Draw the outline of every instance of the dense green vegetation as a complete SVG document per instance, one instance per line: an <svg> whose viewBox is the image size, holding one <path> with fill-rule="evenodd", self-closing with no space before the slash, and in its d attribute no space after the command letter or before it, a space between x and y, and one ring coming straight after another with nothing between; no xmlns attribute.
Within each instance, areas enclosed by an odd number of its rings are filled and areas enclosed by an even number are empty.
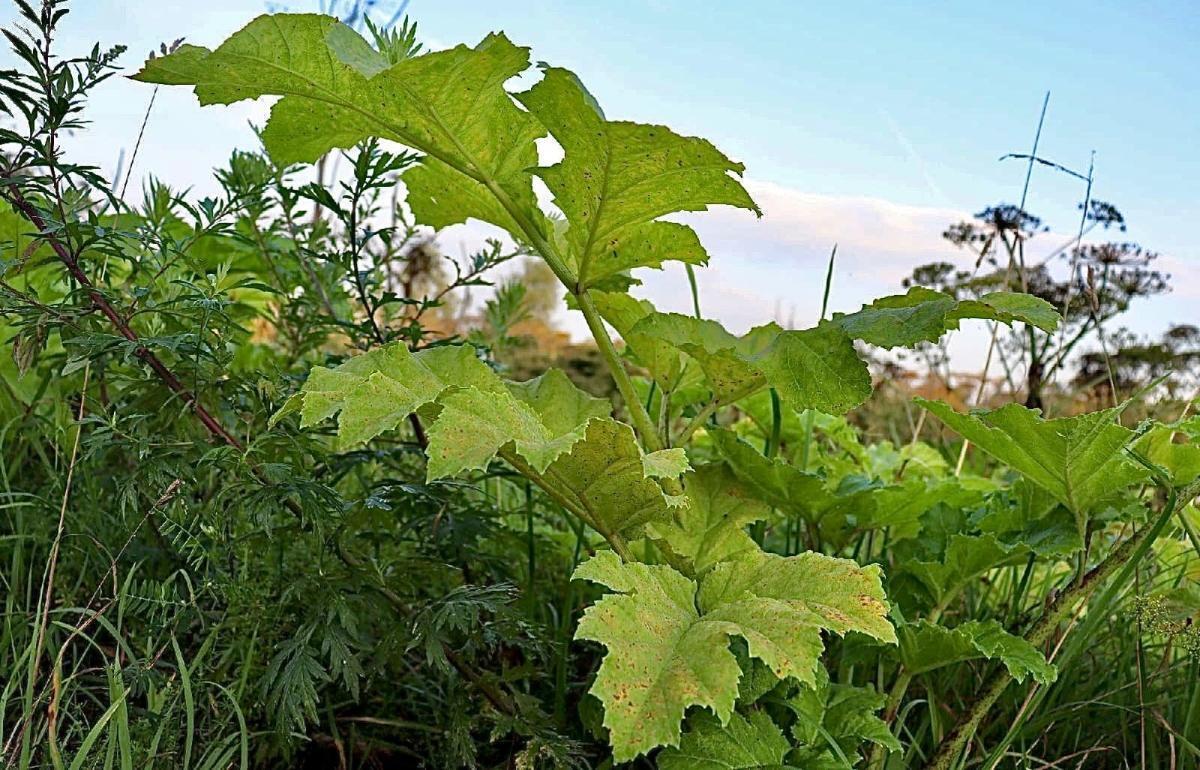
<svg viewBox="0 0 1200 770"><path fill-rule="evenodd" d="M5 30L19 68L2 73L0 140L0 331L11 352L0 364L0 754L6 768L463 767L499 768L1200 767L1200 514L1200 423L1178 381L1153 380L1100 351L1079 369L1104 367L1102 405L1054 388L1047 370L1153 287L1095 277L1096 254L1077 247L1067 281L1023 271L1024 212L951 233L996 270L982 277L931 265L902 293L796 331L768 322L739 337L696 313L667 314L630 295L638 270L683 263L690 278L709 258L692 228L661 217L724 205L759 211L739 180L743 169L708 142L659 126L609 120L575 73L544 64L523 92L505 86L532 66L530 52L498 34L444 51L424 52L413 27L355 30L328 16L279 14L259 17L214 49L166 45L132 76L147 88L193 87L202 106L278 96L260 140L215 172L223 194L200 200L152 180L140 201L61 152L61 136L82 129L88 93L114 73L120 51L56 52L53 32L69 19L62 1L17 2L23 26ZM1028 360L1025 400L967 412L959 399L914 399L867 361L906 348L926 356L964 321L990 323L998 355ZM594 340L556 367L533 372L521 329L545 302L547 268L557 297L586 320ZM462 259L441 256L435 231L470 219L493 224L505 237ZM479 313L464 303L465 289L496 285ZM562 160L539 167L538 139L558 144ZM517 278L498 278L511 260L526 260ZM1084 200L1093 222L1113 212Z"/></svg>

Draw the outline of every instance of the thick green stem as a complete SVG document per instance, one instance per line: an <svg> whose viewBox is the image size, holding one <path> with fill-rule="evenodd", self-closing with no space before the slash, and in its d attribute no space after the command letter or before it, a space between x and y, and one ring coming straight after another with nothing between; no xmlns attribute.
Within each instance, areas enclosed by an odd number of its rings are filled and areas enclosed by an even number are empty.
<svg viewBox="0 0 1200 770"><path fill-rule="evenodd" d="M883 714L884 721L890 724L895 719L904 696L915 675L907 671L901 671L888 695Z"/></svg>
<svg viewBox="0 0 1200 770"><path fill-rule="evenodd" d="M1174 514L1178 496L1177 491L1171 488L1166 506L1152 525L1135 534L1115 550L1082 580L1077 582L1057 599L1024 637L1036 647L1041 647L1051 638L1061 623L1069 619L1081 602L1087 601L1096 590L1117 571L1121 570L1117 580L1104 592L1099 603L1103 608L1107 606ZM958 759L979 725L1013 679L1006 669L1001 669L993 677L987 688L964 717L942 742L937 753L928 766L932 770L949 770ZM1194 486L1186 490L1184 500L1190 500L1199 490ZM1108 613L1101 612L1090 616L1089 626ZM1084 628L1079 633L1087 637Z"/></svg>
<svg viewBox="0 0 1200 770"><path fill-rule="evenodd" d="M663 449L663 444L645 407L637 397L633 385L590 294L579 282L553 245L545 238L540 230L493 179L482 174L475 174L474 178L483 183L511 216L560 281L575 297L604 360L630 413L631 419L644 447L651 452ZM663 488L670 494L683 494L682 486L676 480L663 480Z"/></svg>
<svg viewBox="0 0 1200 770"><path fill-rule="evenodd" d="M1182 508L1178 511L1180 523L1183 529L1191 543L1197 555L1200 555L1200 532L1197 532L1196 528L1189 519L1185 508Z"/></svg>
<svg viewBox="0 0 1200 770"><path fill-rule="evenodd" d="M545 238L540 229L498 184L495 180L480 173L468 174L484 184L522 230L529 242L544 260L561 283L570 291L575 292L577 279L568 267L565 261L558 253L557 249Z"/></svg>
<svg viewBox="0 0 1200 770"><path fill-rule="evenodd" d="M693 265L689 263L684 263L693 301L694 316L698 319L702 318L699 300L698 289L698 285Z"/></svg>
<svg viewBox="0 0 1200 770"><path fill-rule="evenodd" d="M733 404L740 400L756 393L764 387L764 383L756 382L721 401L714 400L705 405L687 424L681 432L674 438L673 445L678 446L687 442L695 432L709 420L721 407Z"/></svg>
<svg viewBox="0 0 1200 770"><path fill-rule="evenodd" d="M634 426L646 450L653 452L664 448L647 410L637 397L630 379L590 295L570 269L553 244L546 239L539 228L499 185L496 181L480 173L470 175L484 184L514 220L560 281L576 298L590 330L631 416ZM661 482L666 493L677 495L683 493L682 485L676 480L667 479Z"/></svg>
<svg viewBox="0 0 1200 770"><path fill-rule="evenodd" d="M769 460L775 457L779 449L781 441L782 415L781 402L777 391L773 387L770 390L770 396L772 411L772 424L767 439L764 454Z"/></svg>
<svg viewBox="0 0 1200 770"><path fill-rule="evenodd" d="M653 452L665 449L664 444L647 409L637 395L630 377L591 297L587 290L576 295L576 299L601 354L615 382L628 411L634 427L646 451ZM676 479L662 479L658 482L667 494L677 496L684 492L681 482Z"/></svg>
<svg viewBox="0 0 1200 770"><path fill-rule="evenodd" d="M576 295L579 308L583 314L590 331L624 401L633 423L647 451L657 451L663 448L652 420L636 393L631 379L589 293L585 291Z"/></svg>

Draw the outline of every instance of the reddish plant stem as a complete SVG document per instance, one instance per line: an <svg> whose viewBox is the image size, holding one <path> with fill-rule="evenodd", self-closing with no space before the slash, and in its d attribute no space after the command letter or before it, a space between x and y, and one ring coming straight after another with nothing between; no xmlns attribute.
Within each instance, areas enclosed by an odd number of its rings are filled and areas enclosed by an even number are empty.
<svg viewBox="0 0 1200 770"><path fill-rule="evenodd" d="M139 337L84 273L77 260L59 240L49 235L46 221L30 203L15 189L10 189L6 196L10 204L37 229L40 237L47 242L77 282L87 290L91 301L125 338L132 342L139 343ZM168 388L190 405L200 421L211 434L233 448L244 452L243 444L223 427L197 400L194 395L180 381L149 349L139 345L134 353L148 365ZM443 650L450 664L500 711L511 716L517 712L509 698L477 672L455 651L443 642ZM404 601L384 586L375 586L395 608L402 611L406 609ZM361 571L362 565L339 544L338 553L340 559L354 571ZM419 441L424 447L427 443L424 431L415 413L411 418ZM299 517L303 513L297 503L288 497L281 500L292 513ZM270 483L258 467L251 467L255 477L266 486Z"/></svg>
<svg viewBox="0 0 1200 770"><path fill-rule="evenodd" d="M94 306L108 319L121 335L131 342L140 343L139 337L82 270L77 260L59 239L47 235L48 227L44 217L15 189L10 189L6 197L14 208L37 229L41 239L48 243L75 281L85 288ZM245 450L242 443L222 426L199 402L194 395L154 353L139 343L134 352L158 377L168 388L190 406L206 429L214 436L239 451Z"/></svg>

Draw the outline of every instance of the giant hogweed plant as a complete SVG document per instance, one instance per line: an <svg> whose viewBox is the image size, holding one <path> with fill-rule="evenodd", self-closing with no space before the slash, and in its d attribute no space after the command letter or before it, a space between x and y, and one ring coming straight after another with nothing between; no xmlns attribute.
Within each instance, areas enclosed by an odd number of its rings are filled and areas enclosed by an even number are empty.
<svg viewBox="0 0 1200 770"><path fill-rule="evenodd" d="M594 729L595 703L609 721L618 756L628 756L636 718L677 744L653 759L661 767L727 766L845 767L869 743L872 763L911 766L940 740L945 747L934 761L945 767L977 726L998 742L991 759L1057 720L1089 676L1080 644L1109 616L1117 592L1152 544L1161 550L1139 576L1170 587L1189 541L1165 528L1200 467L1195 419L1132 431L1118 425L1121 409L1049 421L1018 407L961 416L937 402L923 405L1023 478L1008 480L953 475L932 447L865 444L843 417L797 409L820 395L799 395L767 364L782 331L769 326L741 338L694 318L659 314L623 292L624 275L596 284L588 292L596 309L626 340L626 355L646 377L629 377L661 449L611 418L611 404L579 393L558 371L528 383L504 383L470 353L456 347L414 353L393 344L335 370L318 369L292 404L304 420L340 410L347 452L327 455L319 434L264 433L241 458L188 440L166 453L160 437L177 435L169 415L156 422L163 389L113 352L204 385L211 431L239 413L265 423L266 405L237 383L327 359L326 337L332 327L364 351L400 338L418 350L429 341L419 327L425 301L394 295L380 278L395 257L384 240L403 228L373 229L375 195L390 187L389 174L414 168L416 154L384 152L367 139L348 155L353 174L339 197L317 185L294 190L258 155L238 154L218 173L233 208L202 203L197 230L171 212L184 204L159 185L118 223L86 198L58 195L82 179L102 191L103 180L73 168L54 151L53 134L80 101L39 98L47 81L89 83L42 67L45 48L24 48L35 75L5 93L30 110L32 128L6 134L6 197L14 209L0 211L6 254L5 323L15 332L13 364L27 375L3 380L16 389L18 423L60 409L89 362L100 381L73 496L136 509L148 490L199 487L189 496L212 542L170 542L182 533L168 510L153 554L203 580L205 609L233 627L262 622L267 604L273 654L261 661L224 651L217 681L261 679L261 695L237 698L254 724L271 722L321 743L318 700L334 724L371 684L364 669L374 669L406 635L405 648L426 661L410 694L450 686L443 701L396 694L378 685L369 688L374 713L426 714L448 737L405 743L443 765L472 764L471 727L457 720L453 671L494 707L497 729L523 735L520 763L536 755L561 765L578 750L547 728L527 694L541 677L495 679L472 669L494 645L511 646L525 633L505 622L513 532L493 523L482 541L484 575L465 557L455 521L466 511L426 497L434 488L471 498L469 485L439 483L423 492L406 481L408 454L389 432L413 408L415 438L426 423L437 439L430 474L498 478L515 472L540 485L576 522L593 526L600 555L578 569L615 592L587 611L580 633L610 650L580 717ZM962 318L975 316L1054 327L1046 306L1013 295L984 295L966 303L923 289L838 317L824 326L836 351L843 336L886 347L935 339ZM86 688L67 701L55 697L46 715L62 712L89 734L71 762L82 764L103 731L125 763L141 745L128 713L142 707L117 678L144 666L153 671L167 643L180 664L197 641L152 618L144 662L106 663L105 689L119 711L92 721L86 666L65 679ZM183 758L199 733L220 735L233 717L218 707L216 721L194 732L195 714L168 677L145 700L156 725L147 756ZM5 719L5 746L20 745L18 767L35 758L41 689L35 637L24 648L29 673L0 690L0 713L22 701L11 730ZM462 581L441 600L428 564L377 530L405 509L433 527L411 531L417 551L460 565ZM1195 638L1176 610L1189 600L1188 585L1147 598L1137 617L1181 648ZM8 476L34 491L56 483L26 459L41 453L42 433L22 429L20 441L5 441ZM545 585L534 581L534 550L553 550L554 527L535 537L532 509L551 509L535 494L520 503L530 563L525 589L531 607ZM308 463L288 462L265 442L302 444L329 461L338 491L309 478ZM147 336L117 340L90 308L140 307L135 326ZM365 580L364 565L329 527L375 541L372 565L406 580ZM111 278L78 302L60 296L72 264L81 276L103 264ZM1012 704L1014 733L996 735L1004 718L984 722L1014 679L1033 689ZM297 202L308 198L345 227L345 243L312 216L311 231L296 226ZM895 645L875 604L880 591L858 564L884 562ZM1200 731L1200 698L1173 698L1180 712L1168 715L1191 743ZM21 640L20 581L8 583L4 637ZM120 600L126 623L166 585L140 584ZM1083 632L1048 642L1100 585L1113 581L1090 605ZM553 667L558 729L566 726L568 659ZM287 528L288 558L259 559L261 537ZM1170 493L1150 520L1138 487L1153 479ZM245 344L250 319L270 314L271 344ZM264 306L251 284L264 281L292 302ZM378 36L391 63L413 56L412 47ZM363 493L380 514L342 516ZM239 734L208 742L215 756L233 753ZM113 509L95 512L95 533L113 530ZM556 622L568 634L573 600L569 589ZM1061 596L1044 608L1036 585L1054 584ZM312 559L330 543L344 567ZM796 367L799 385L820 384L821 375ZM75 744L72 736L48 740L51 755ZM844 639L822 638L820 630L861 629ZM863 612L853 618L844 609L857 590ZM300 525L278 503L299 502ZM470 419L470 442L449 433ZM180 737L170 716L188 712ZM494 263L485 253L465 277ZM139 457L132 475L110 473ZM473 417L500 403L490 423ZM617 469L612 485L593 466ZM245 728L241 732L242 765L248 764Z"/></svg>
<svg viewBox="0 0 1200 770"><path fill-rule="evenodd" d="M610 402L582 393L559 371L522 383L504 381L468 347L446 345L411 351L412 335L395 335L364 282L357 222L343 257L365 317L354 333L381 345L334 368L317 367L275 420L296 412L306 428L337 416L337 448L354 449L408 423L427 444L427 477L440 480L506 464L599 538L574 575L608 591L583 613L576 636L607 649L591 686L617 762L655 751L659 767L845 767L865 745L875 766L916 764L926 746L942 743L932 763L948 768L1013 680L1036 683L1025 704L1054 703L1060 674L1107 618L1132 572L1190 497L1198 471L1194 421L1128 430L1113 410L1052 421L1017 406L965 416L933 401L921 405L1021 476L1015 484L952 474L927 446L864 445L841 416L871 395L870 378L854 341L890 348L937 339L967 317L1053 330L1058 318L1049 305L1021 294L995 293L964 301L920 288L795 332L767 324L739 337L701 318L661 313L629 295L630 271L676 261L699 266L708 258L692 230L660 217L719 204L756 208L737 178L742 170L707 143L659 127L609 121L572 73L548 67L530 91L510 94L504 84L528 68L528 54L497 35L478 45L418 56L398 39L376 35L377 50L334 19L315 16L261 17L214 51L187 46L146 64L141 80L194 85L203 103L223 103L270 94L281 96L263 135L273 166L310 162L334 149L355 147L360 183L381 166L403 173L409 207L420 223L437 227L473 218L492 223L545 260L587 320L622 397L618 419ZM69 228L52 177L64 170L51 147L49 172L9 186L4 196L42 241L73 275L105 254L107 225L93 218ZM914 683L932 700L972 686L981 697L962 703L953 726L932 705L914 726ZM1013 575L1012 604L959 612L992 576ZM307 641L322 623L314 621L281 648L271 664L315 666ZM300 320L279 324L286 348L308 349L315 338ZM541 169L534 141L548 134L563 148L563 161ZM1048 641L1091 600L1079 631L1056 642L1053 664L1044 654ZM498 707L513 702L487 678L458 669ZM299 691L299 725L317 712L312 686ZM537 175L554 195L554 211L539 207L531 179ZM1030 584L1056 580L1061 590L1043 606ZM395 141L421 156L380 154L375 139ZM152 368L163 363L131 338L131 354ZM967 665L981 662L994 668L980 689ZM994 761L1017 736L1020 719L993 750ZM1146 508L1150 485L1164 489L1157 512ZM300 260L295 278L306 285L319 277ZM252 242L261 213L251 204L247 235ZM344 312L344 297L319 297L313 300ZM606 323L626 341L623 354L611 343ZM435 641L427 645L434 659L454 653ZM167 350L170 337L159 335L143 344ZM264 708L279 710L278 694L268 694ZM327 210L341 205L310 190ZM1063 579L1059 566L1071 560L1077 568ZM36 313L25 326L39 339Z"/></svg>
<svg viewBox="0 0 1200 770"><path fill-rule="evenodd" d="M358 299L362 322L342 326L361 348L385 344L334 369L317 368L280 417L297 410L306 426L338 415L339 466L396 455L384 434L404 421L429 427L427 473L435 480L508 464L600 537L598 551L575 575L612 591L585 612L577 634L608 648L581 717L600 702L616 759L653 751L661 769L707 766L845 766L868 743L872 764L914 765L940 740L935 765L948 767L1013 679L1031 684L1025 716L1063 697L1057 682L1114 607L1114 598L1188 495L1199 466L1195 420L1131 431L1117 423L1122 409L1049 421L1019 406L965 416L933 401L922 405L1021 476L1017 483L952 475L930 446L865 445L837 413L864 401L870 383L851 341L892 347L936 339L967 317L1055 327L1050 307L1016 294L990 294L965 303L921 288L798 332L764 326L739 339L707 320L660 313L625 293L629 270L673 258L699 264L705 258L689 229L657 221L661 213L723 203L750 206L729 162L706 144L653 127L607 124L575 79L560 71L511 103L502 85L521 59L480 83L460 75L483 66L467 48L419 59L388 36L376 37L389 63L372 76L372 51L329 19L261 20L215 53L183 48L178 56L201 75L209 65L229 73L258 60L251 96L294 65L246 47L247 35L303 53L299 31L280 41L267 32L311 24L326 47L326 73L343 48L368 63L346 82L362 93L389 68L408 67L427 133L410 128L406 142L425 158L380 152L371 125L329 144L356 144L354 181L342 202L312 187L300 193L347 220L348 244L335 255L349 280L330 294L294 242L263 230L259 193L269 169L253 157L237 156L222 180L246 210L237 227L264 254L263 279L315 288L311 314L280 306L277 344L290 360L321 342L320 311L338 318ZM398 297L375 295L365 243L379 236L358 213L363 196L386 185L385 174L406 169L410 204L425 223L489 215L528 247L559 260L571 304L617 328L643 377L630 377L598 322L598 339L622 392L627 421L612 419L612 404L581 393L558 371L527 383L505 383L468 348L443 346L414 352L390 339L421 344L387 309ZM565 151L559 169L517 169L544 174L565 220L538 210L523 187L504 181L517 218L485 182L438 163L429 148L439 136L444 156L467 118L438 102L464 96L535 120L522 137L549 131ZM23 173L6 175L14 247L35 223L39 249L21 247L23 287L51 297L39 278L101 261L123 271L130 258L102 218L80 221L55 205L54 175L69 172L52 149L48 170L14 156ZM343 612L343 587L324 566L298 589L319 611L279 644L265 676L262 708L298 729L315 718L322 668L314 655L315 633L352 697L361 677L340 626L322 608ZM70 369L111 349L111 337L69 337L93 346L56 376L34 353L48 309L23 295L16 359L56 387ZM279 487L254 490L223 475L213 481L220 501L245 496L264 514L277 506ZM167 365L198 361L184 332L171 327L144 341L159 351L179 351ZM517 701L460 661L454 667L508 718ZM331 492L306 500L304 470L293 481L306 519L342 505ZM458 140L478 177L507 179L495 163L474 166L488 146L479 137ZM1054 665L1042 651L1102 584L1078 632L1054 641ZM200 330L214 321L236 330L205 293L194 300ZM1165 633L1186 638L1164 608L1169 594L1143 614ZM1139 489L1151 481L1166 489L1160 510L1150 517ZM428 657L451 666L444 639L423 638ZM1020 734L1021 716L1009 734L995 735L992 764ZM283 230L291 232L295 192L282 189ZM1058 582L1058 598L1043 604L1031 583ZM232 101L240 92L210 81L202 93ZM1189 742L1200 732L1193 708L1179 721ZM102 402L117 395L113 367L105 367ZM130 758L130 740L115 720L114 745ZM393 126L415 124L394 109L377 111ZM220 254L238 254L240 239L220 238ZM1008 575L1011 603L991 596ZM144 206L148 217L163 207L155 192ZM282 607L276 618L293 626L295 607ZM977 703L949 696L983 688ZM217 428L231 416L222 408L209 415ZM526 142L514 142L519 158L534 157ZM408 613L406 597L381 592ZM906 696L920 686L930 706ZM134 368L130 382L153 396ZM354 554L337 548L355 576ZM887 565L887 599L877 566ZM294 276L274 270L294 261Z"/></svg>
<svg viewBox="0 0 1200 770"><path fill-rule="evenodd" d="M996 620L939 626L940 615L969 582L992 569L1039 553L1078 552L1093 533L1088 517L1102 502L1151 473L1127 451L1142 437L1114 422L1115 411L1051 422L1017 406L980 416L961 416L942 404L924 404L955 429L1029 478L1029 499L937 538L915 537L940 503L983 504L985 495L954 480L831 492L824 477L778 456L783 413L840 415L871 395L871 378L854 342L892 348L936 340L968 317L1054 330L1059 316L1046 302L1002 291L965 301L920 288L798 331L767 324L739 337L703 318L663 313L627 294L634 269L706 264L708 256L691 227L661 218L723 204L760 212L739 180L742 169L708 142L660 126L610 120L573 72L545 65L531 89L513 93L505 84L530 69L529 52L496 33L479 43L394 61L334 18L312 15L261 16L213 50L188 45L146 63L136 80L193 87L203 105L279 95L261 138L278 164L312 163L328 152L376 139L396 142L422 157L402 175L408 205L419 223L439 228L473 218L499 227L546 262L589 327L622 397L619 417L609 401L586 395L557 370L527 382L506 382L467 346L442 346L416 352L395 341L333 368L317 367L273 420L298 412L302 428L336 417L338 447L351 449L416 417L427 427L428 479L450 478L506 462L606 543L574 575L609 591L584 612L575 636L607 648L593 684L616 762L657 750L660 767L690 767L702 755L732 768L833 760L872 742L876 762L900 746L887 727L913 678L973 657L1000 661L1004 676L1050 684L1057 675L1033 639L1012 635ZM895 680L890 697L832 681L820 661L830 633L894 649ZM879 566L828 555L852 531L892 528L910 556L891 580L904 601L889 605ZM773 553L746 528L771 516L774 509L805 519L811 550L788 556ZM764 453L714 426L723 410L761 405L768 393L775 416ZM1061 508L1069 518L1048 543L1024 536L1035 520ZM561 162L540 167L536 141L548 135L563 149ZM553 210L540 204L533 187L537 176L553 194ZM1163 519L1121 547L1141 549ZM768 692L792 714L791 721L767 707ZM793 743L826 747L804 760ZM1080 592L1096 584L1094 571L1076 584ZM624 353L613 344L609 325L625 340Z"/></svg>

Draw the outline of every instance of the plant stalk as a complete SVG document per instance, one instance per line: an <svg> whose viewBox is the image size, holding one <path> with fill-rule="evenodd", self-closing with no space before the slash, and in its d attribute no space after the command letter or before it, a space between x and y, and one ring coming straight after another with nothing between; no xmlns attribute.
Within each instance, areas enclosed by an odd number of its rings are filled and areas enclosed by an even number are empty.
<svg viewBox="0 0 1200 770"><path fill-rule="evenodd" d="M1102 596L1101 605L1107 605L1172 517L1181 494L1172 487L1168 493L1168 501L1154 523L1132 536L1089 572L1086 576L1060 595L1024 637L1036 647L1042 647L1051 637L1061 623L1069 618L1081 601L1087 601L1096 590L1120 569L1120 579L1110 586ZM933 770L950 770L984 718L1013 679L1006 669L1001 669L993 677L986 690L942 742L937 753L927 767ZM1183 492L1183 499L1189 500L1200 491L1200 484L1193 484Z"/></svg>

